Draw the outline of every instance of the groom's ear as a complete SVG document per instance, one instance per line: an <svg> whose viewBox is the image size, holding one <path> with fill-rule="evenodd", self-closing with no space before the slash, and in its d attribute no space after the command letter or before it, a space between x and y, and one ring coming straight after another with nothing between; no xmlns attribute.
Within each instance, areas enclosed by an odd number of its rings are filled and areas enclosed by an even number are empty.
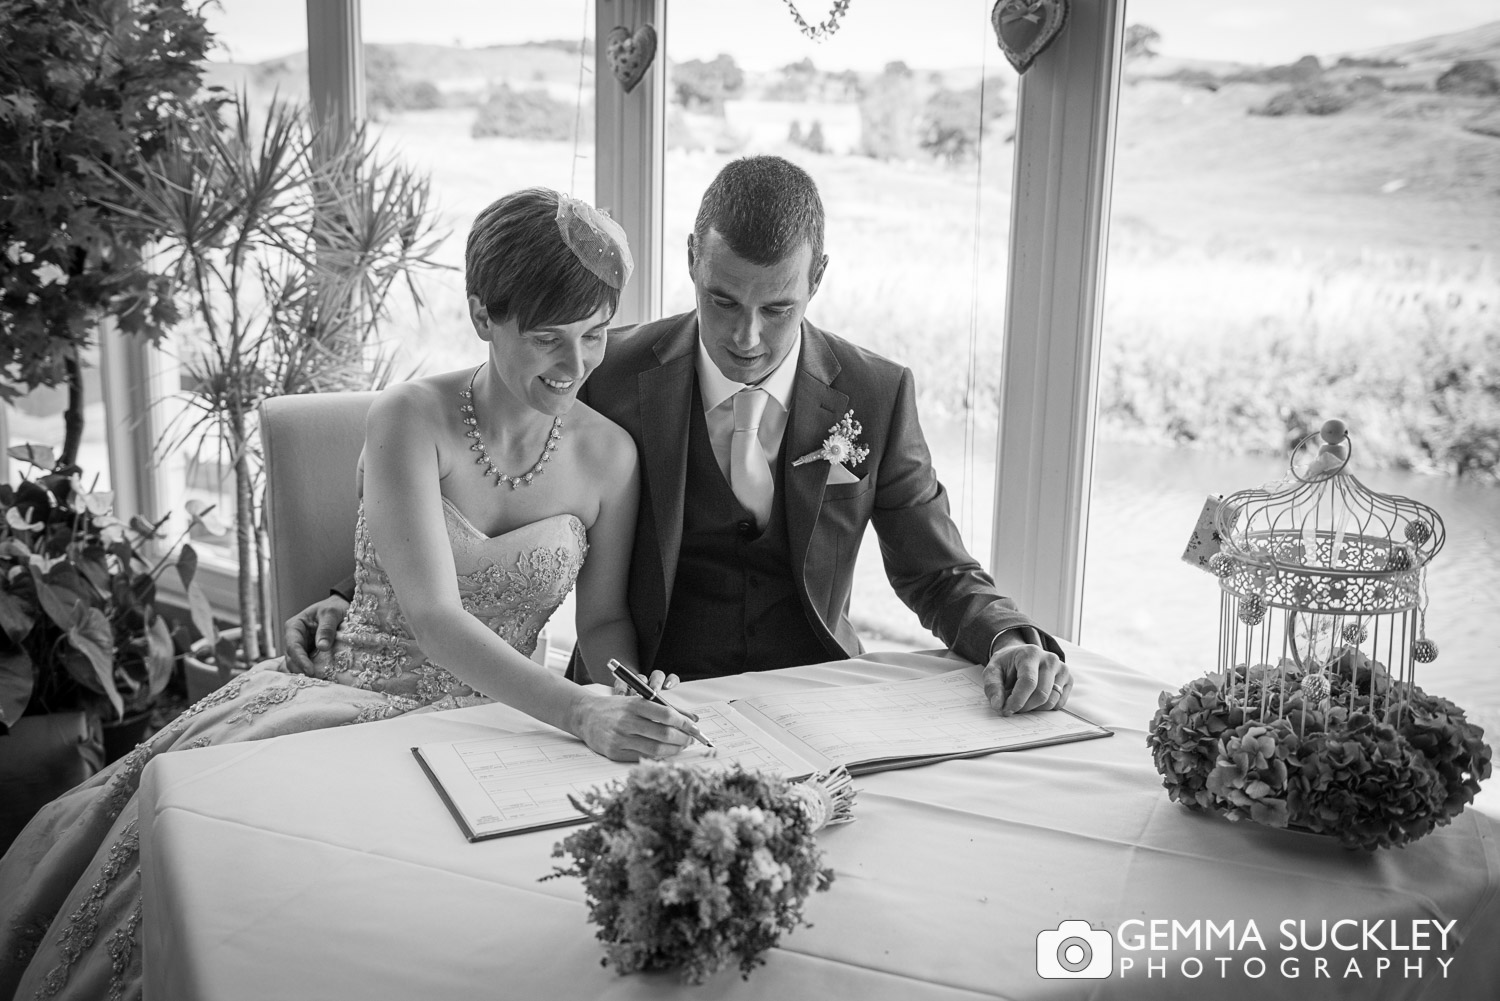
<svg viewBox="0 0 1500 1001"><path fill-rule="evenodd" d="M467 299L470 318L476 333L481 340L489 342L492 323L488 307L475 295L469 295Z"/></svg>
<svg viewBox="0 0 1500 1001"><path fill-rule="evenodd" d="M827 267L830 258L825 254L813 269L810 277L809 300L815 295L819 288Z"/></svg>

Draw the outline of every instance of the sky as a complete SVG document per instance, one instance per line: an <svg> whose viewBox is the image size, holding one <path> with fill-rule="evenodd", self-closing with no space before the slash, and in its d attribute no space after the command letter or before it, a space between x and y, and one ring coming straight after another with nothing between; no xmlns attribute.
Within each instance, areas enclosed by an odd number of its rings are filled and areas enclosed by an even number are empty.
<svg viewBox="0 0 1500 1001"><path fill-rule="evenodd" d="M823 44L806 42L798 35L785 0L670 0L671 34L667 43L674 59L709 58L728 50L747 68L768 70L810 54L821 68L870 70L899 59L917 68L976 64L977 44L994 43L988 15L994 0L853 0L837 34ZM1497 0L1129 0L1126 21L1152 26L1161 36L1160 53L1165 56L1266 63L1289 62L1305 54L1329 56L1424 38L1500 20ZM412 42L477 46L581 36L594 7L591 0L363 0L363 40L372 43ZM227 46L218 58L252 63L305 48L305 0L219 0L208 10L209 26ZM826 18L831 0L796 0L804 19L815 24Z"/></svg>

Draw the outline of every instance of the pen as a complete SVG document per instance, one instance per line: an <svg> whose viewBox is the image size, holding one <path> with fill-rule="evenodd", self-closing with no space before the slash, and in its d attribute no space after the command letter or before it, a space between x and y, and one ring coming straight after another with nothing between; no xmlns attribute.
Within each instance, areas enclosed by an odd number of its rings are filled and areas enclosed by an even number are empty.
<svg viewBox="0 0 1500 1001"><path fill-rule="evenodd" d="M635 671L611 657L607 665L613 675L625 684L639 696L662 706L673 709L697 724L698 716L670 704L658 693L652 690L645 680ZM696 726L686 732L709 748L715 747Z"/></svg>

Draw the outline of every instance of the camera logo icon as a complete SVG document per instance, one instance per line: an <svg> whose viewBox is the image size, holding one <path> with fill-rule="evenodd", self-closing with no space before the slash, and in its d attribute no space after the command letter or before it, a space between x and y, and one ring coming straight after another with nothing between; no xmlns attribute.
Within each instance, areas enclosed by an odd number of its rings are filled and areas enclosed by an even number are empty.
<svg viewBox="0 0 1500 1001"><path fill-rule="evenodd" d="M1037 937L1036 966L1039 976L1048 979L1104 979L1110 977L1113 966L1113 937L1107 930L1095 930L1087 921L1072 919L1062 921L1057 929L1040 932Z"/></svg>

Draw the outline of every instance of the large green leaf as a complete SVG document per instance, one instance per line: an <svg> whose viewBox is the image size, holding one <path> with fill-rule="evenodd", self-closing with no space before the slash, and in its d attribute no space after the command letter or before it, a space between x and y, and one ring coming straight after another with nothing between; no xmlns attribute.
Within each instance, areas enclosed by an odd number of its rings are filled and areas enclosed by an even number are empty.
<svg viewBox="0 0 1500 1001"><path fill-rule="evenodd" d="M44 611L57 626L65 631L71 630L82 621L88 605L81 597L66 589L53 586L45 581L34 565L31 569L40 603Z"/></svg>
<svg viewBox="0 0 1500 1001"><path fill-rule="evenodd" d="M30 699L34 682L34 673L31 659L24 649L17 647L8 652L0 653L0 734L6 733L21 715Z"/></svg>
<svg viewBox="0 0 1500 1001"><path fill-rule="evenodd" d="M191 545L185 544L180 552L176 568L187 595L191 620L201 636L209 640L211 646L216 645L218 636L210 604L205 592L195 579L198 561L196 553Z"/></svg>
<svg viewBox="0 0 1500 1001"><path fill-rule="evenodd" d="M27 443L7 448L7 454L11 457L26 462L43 469L50 470L56 466L56 454L50 446Z"/></svg>
<svg viewBox="0 0 1500 1001"><path fill-rule="evenodd" d="M19 643L31 630L34 625L35 618L31 608L19 598L0 585L0 626L12 642Z"/></svg>
<svg viewBox="0 0 1500 1001"><path fill-rule="evenodd" d="M67 631L67 637L76 652L82 655L93 674L93 679L88 679L75 657L69 657L66 662L71 674L88 687L105 695L111 703L117 718L123 716L123 703L113 679L114 641L108 619L98 609L87 608L78 624Z"/></svg>
<svg viewBox="0 0 1500 1001"><path fill-rule="evenodd" d="M155 698L166 687L172 676L175 660L175 652L171 636L164 617L157 615L153 619L146 635L148 645L147 662L149 670L148 677L148 691L151 698Z"/></svg>

